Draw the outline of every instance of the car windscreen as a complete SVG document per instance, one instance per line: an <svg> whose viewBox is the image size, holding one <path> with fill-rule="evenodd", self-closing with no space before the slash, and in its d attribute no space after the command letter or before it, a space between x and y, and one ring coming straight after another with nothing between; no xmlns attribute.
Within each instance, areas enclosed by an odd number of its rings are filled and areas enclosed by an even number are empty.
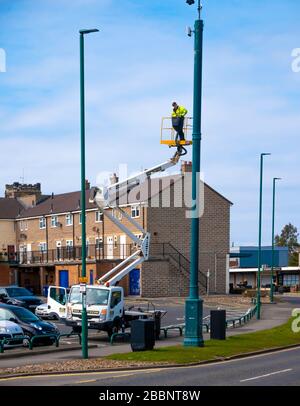
<svg viewBox="0 0 300 406"><path fill-rule="evenodd" d="M8 294L9 297L14 297L29 296L33 296L32 292L24 288L17 288L9 287L11 288L6 288L6 290Z"/></svg>
<svg viewBox="0 0 300 406"><path fill-rule="evenodd" d="M38 317L28 310L24 308L20 307L16 308L15 308L12 310L10 309L20 320L26 323L29 322L33 322L40 321L40 319Z"/></svg>
<svg viewBox="0 0 300 406"><path fill-rule="evenodd" d="M107 305L108 303L109 291L108 289L103 289L87 288L87 305ZM82 298L79 287L73 287L70 294L69 302L73 304L79 304L82 302Z"/></svg>

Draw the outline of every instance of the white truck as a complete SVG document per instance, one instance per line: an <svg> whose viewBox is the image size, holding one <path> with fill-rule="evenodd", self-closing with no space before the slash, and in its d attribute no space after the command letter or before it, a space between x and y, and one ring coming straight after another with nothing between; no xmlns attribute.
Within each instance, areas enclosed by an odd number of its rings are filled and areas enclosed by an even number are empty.
<svg viewBox="0 0 300 406"><path fill-rule="evenodd" d="M89 201L96 203L101 212L107 217L134 242L136 248L135 252L121 262L99 279L96 285L76 285L72 286L68 295L65 288L57 287L49 287L47 304L49 313L56 314L65 321L66 325L71 326L75 332L81 332L81 326L83 295L82 290L85 289L88 328L106 331L109 336L121 329L128 327L133 319L142 318L157 317L162 311L158 311L147 309L143 310L125 309L124 294L123 288L118 285L119 281L130 272L149 258L150 234L146 231L118 205L120 200L124 201L130 190L147 180L155 173L164 171L178 163L181 151L177 152L174 157L163 163L140 173L130 178L106 187L96 188ZM125 218L139 233L139 237L130 231L119 218ZM113 208L115 213L119 212L120 216L110 214L107 208Z"/></svg>

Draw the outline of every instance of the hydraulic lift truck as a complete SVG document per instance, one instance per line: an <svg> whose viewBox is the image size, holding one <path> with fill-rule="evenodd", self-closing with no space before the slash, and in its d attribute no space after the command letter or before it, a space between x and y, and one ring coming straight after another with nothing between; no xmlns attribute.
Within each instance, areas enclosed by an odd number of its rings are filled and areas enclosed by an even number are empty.
<svg viewBox="0 0 300 406"><path fill-rule="evenodd" d="M191 141L182 141L178 143L173 139L166 143L171 147L177 147L176 152L172 158L125 180L103 187L95 188L90 198L90 202L95 203L98 207L100 212L105 216L132 240L136 247L134 252L99 279L95 285L85 285L88 323L88 328L107 332L109 337L116 334L121 330L124 334L126 328L130 326L131 321L140 318L154 318L156 322L156 335L158 339L160 332L160 319L166 312L162 310L148 309L135 308L125 309L124 292L122 287L117 285L123 278L149 258L150 234L145 230L119 206L119 201L124 202L131 190L142 184L154 174L162 172L177 164L181 156L185 155L186 151L183 145L191 145ZM67 326L71 326L74 332L81 332L82 295L80 284L71 287L69 295L64 298L61 303L64 302L66 311L63 319ZM139 236L135 235L120 219L125 218L134 228L140 232ZM114 209L114 215L109 212L108 208ZM163 138L160 144L166 144ZM58 288L61 296L62 288Z"/></svg>

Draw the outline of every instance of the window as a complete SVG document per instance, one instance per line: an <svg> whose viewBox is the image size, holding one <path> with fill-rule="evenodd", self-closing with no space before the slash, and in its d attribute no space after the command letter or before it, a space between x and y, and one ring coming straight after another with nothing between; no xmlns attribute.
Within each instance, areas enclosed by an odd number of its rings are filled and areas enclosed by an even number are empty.
<svg viewBox="0 0 300 406"><path fill-rule="evenodd" d="M291 286L298 285L299 283L299 275L295 274L293 275L284 275L283 278L283 285L286 286Z"/></svg>
<svg viewBox="0 0 300 406"><path fill-rule="evenodd" d="M79 224L82 224L82 213L80 213L79 216Z"/></svg>
<svg viewBox="0 0 300 406"><path fill-rule="evenodd" d="M118 241L118 237L116 236L114 236L114 247L116 250L118 243L117 245Z"/></svg>
<svg viewBox="0 0 300 406"><path fill-rule="evenodd" d="M107 305L108 301L109 291L108 289L101 289L87 288L87 304L90 305ZM79 287L73 287L70 292L69 301L72 304L82 303L82 299Z"/></svg>
<svg viewBox="0 0 300 406"><path fill-rule="evenodd" d="M57 227L58 225L58 217L56 216L52 216L51 219L51 227Z"/></svg>
<svg viewBox="0 0 300 406"><path fill-rule="evenodd" d="M0 311L0 321L8 321L13 318L14 320L15 318L14 314L10 312L10 311L3 308L1 308Z"/></svg>
<svg viewBox="0 0 300 406"><path fill-rule="evenodd" d="M121 301L122 298L121 291L114 291L113 293L112 291L111 298L111 302L110 307L113 308L118 305Z"/></svg>
<svg viewBox="0 0 300 406"><path fill-rule="evenodd" d="M51 287L50 290L50 297L54 300L62 305L65 305L66 303L66 293L65 289L56 287Z"/></svg>
<svg viewBox="0 0 300 406"><path fill-rule="evenodd" d="M66 226L72 226L73 224L73 216L70 212L70 214L67 214L66 217Z"/></svg>
<svg viewBox="0 0 300 406"><path fill-rule="evenodd" d="M103 222L103 213L99 211L98 210L95 214L95 222Z"/></svg>
<svg viewBox="0 0 300 406"><path fill-rule="evenodd" d="M73 247L73 240L66 240L66 246L69 247Z"/></svg>
<svg viewBox="0 0 300 406"><path fill-rule="evenodd" d="M96 249L99 250L99 249L103 249L103 238L101 237L97 237L95 240Z"/></svg>
<svg viewBox="0 0 300 406"><path fill-rule="evenodd" d="M19 223L19 227L20 231L27 231L28 229L28 225L27 221L20 221Z"/></svg>
<svg viewBox="0 0 300 406"><path fill-rule="evenodd" d="M132 218L136 218L140 217L140 207L138 206L131 206L131 216Z"/></svg>
<svg viewBox="0 0 300 406"><path fill-rule="evenodd" d="M47 251L47 243L45 242L40 242L39 245L39 250L40 252L44 252Z"/></svg>
<svg viewBox="0 0 300 406"><path fill-rule="evenodd" d="M41 217L39 220L39 228L41 229L45 229L46 227L46 219L45 217Z"/></svg>

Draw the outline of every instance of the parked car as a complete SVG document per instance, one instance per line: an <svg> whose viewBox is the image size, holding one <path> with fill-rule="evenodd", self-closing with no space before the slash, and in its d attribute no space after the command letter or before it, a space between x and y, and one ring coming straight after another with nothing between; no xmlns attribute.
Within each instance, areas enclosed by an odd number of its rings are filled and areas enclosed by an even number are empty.
<svg viewBox="0 0 300 406"><path fill-rule="evenodd" d="M30 337L37 335L42 336L38 339L36 339L35 344L43 343L52 345L55 341L55 338L49 337L43 337L43 335L47 335L52 334L58 336L60 332L54 324L42 320L30 311L27 309L17 306L9 305L0 303L0 320L5 320L13 322L19 325L23 330L26 336Z"/></svg>
<svg viewBox="0 0 300 406"><path fill-rule="evenodd" d="M23 344L23 340L24 334L23 329L17 324L13 322L5 320L0 319L0 342L4 339L10 339L10 341L5 344L5 347L8 347L17 345L21 345Z"/></svg>
<svg viewBox="0 0 300 406"><path fill-rule="evenodd" d="M43 301L28 290L22 287L14 286L9 286L7 287L0 287L0 302L17 306L25 307L31 311L34 312L37 306L43 303Z"/></svg>
<svg viewBox="0 0 300 406"><path fill-rule="evenodd" d="M55 313L49 309L49 307L47 303L44 303L36 307L35 312L35 314L39 317L43 319L58 320L59 320L59 316Z"/></svg>

